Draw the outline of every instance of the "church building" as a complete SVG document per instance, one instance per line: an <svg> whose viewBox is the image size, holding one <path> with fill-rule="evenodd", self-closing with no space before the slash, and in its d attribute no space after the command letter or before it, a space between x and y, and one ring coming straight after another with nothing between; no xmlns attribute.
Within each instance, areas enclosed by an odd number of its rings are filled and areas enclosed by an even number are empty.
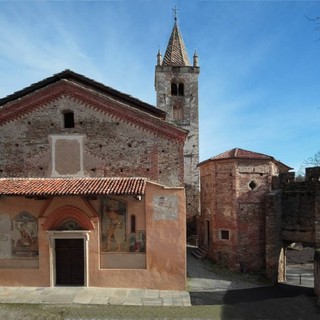
<svg viewBox="0 0 320 320"><path fill-rule="evenodd" d="M133 287L178 290L186 290L186 211L193 215L198 209L197 202L199 198L197 170L198 154L198 109L197 78L199 71L196 54L191 67L176 20L164 59L158 54L156 74L157 107L148 104L72 71L66 70L29 86L0 100L0 286L72 286Z"/></svg>

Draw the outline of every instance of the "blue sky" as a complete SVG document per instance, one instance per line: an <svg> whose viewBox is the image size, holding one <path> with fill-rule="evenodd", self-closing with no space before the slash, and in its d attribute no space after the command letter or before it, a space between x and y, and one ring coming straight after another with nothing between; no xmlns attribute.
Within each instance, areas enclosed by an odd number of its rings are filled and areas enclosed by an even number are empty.
<svg viewBox="0 0 320 320"><path fill-rule="evenodd" d="M70 69L151 104L155 106L154 71L158 48L164 54L173 25L172 7L178 6L178 21L190 58L196 49L199 56L200 74L199 82L200 128L200 161L205 160L224 151L237 147L270 155L298 170L303 161L320 150L320 39L320 31L316 31L317 24L305 18L320 16L320 1L231 1L197 0L115 0L108 1L0 1L0 97L3 97L63 70Z"/></svg>

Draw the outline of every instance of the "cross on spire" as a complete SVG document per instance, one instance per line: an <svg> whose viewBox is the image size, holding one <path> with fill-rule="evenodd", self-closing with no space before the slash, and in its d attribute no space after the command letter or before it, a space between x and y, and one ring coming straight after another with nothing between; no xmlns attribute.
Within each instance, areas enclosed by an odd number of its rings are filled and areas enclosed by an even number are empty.
<svg viewBox="0 0 320 320"><path fill-rule="evenodd" d="M174 17L175 23L177 20L177 11L179 11L179 10L175 5L173 9L172 9Z"/></svg>

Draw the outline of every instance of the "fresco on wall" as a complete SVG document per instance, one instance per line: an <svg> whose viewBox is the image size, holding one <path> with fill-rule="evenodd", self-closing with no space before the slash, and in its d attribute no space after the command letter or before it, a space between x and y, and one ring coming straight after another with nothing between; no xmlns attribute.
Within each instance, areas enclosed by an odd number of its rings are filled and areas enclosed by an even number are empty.
<svg viewBox="0 0 320 320"><path fill-rule="evenodd" d="M11 243L12 249L12 256L15 258L34 258L38 256L38 226L37 219L27 212L20 212L12 221Z"/></svg>
<svg viewBox="0 0 320 320"><path fill-rule="evenodd" d="M127 252L128 248L126 238L126 228L127 206L126 202L120 200L107 197L102 198L101 215L101 234L102 238L101 245L101 250L104 252Z"/></svg>
<svg viewBox="0 0 320 320"><path fill-rule="evenodd" d="M153 220L177 220L178 214L178 198L175 196L167 196L155 195L153 198Z"/></svg>
<svg viewBox="0 0 320 320"><path fill-rule="evenodd" d="M128 239L129 248L129 252L143 253L146 252L146 238L145 231L138 231L134 233L130 233Z"/></svg>
<svg viewBox="0 0 320 320"><path fill-rule="evenodd" d="M0 259L9 259L12 257L11 252L11 220L9 215L7 214L0 214Z"/></svg>

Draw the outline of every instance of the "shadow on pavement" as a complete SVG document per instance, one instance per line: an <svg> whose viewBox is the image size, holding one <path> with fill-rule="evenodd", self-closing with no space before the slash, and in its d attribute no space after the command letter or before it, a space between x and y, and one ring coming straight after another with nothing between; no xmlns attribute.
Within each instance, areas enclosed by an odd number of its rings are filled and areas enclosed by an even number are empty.
<svg viewBox="0 0 320 320"><path fill-rule="evenodd" d="M278 284L273 286L254 288L250 289L234 290L223 291L205 292L190 292L191 300L192 305L232 305L234 304L261 301L269 299L276 299L300 296L315 297L313 288L302 287L298 286L294 286L283 284Z"/></svg>
<svg viewBox="0 0 320 320"><path fill-rule="evenodd" d="M219 320L253 320L257 319L262 320L289 320L293 319L310 320L320 320L320 309L317 305L317 299L312 288L293 286L283 284L279 284L273 287L267 287L238 290L221 291L213 292L190 292L192 305L220 305L222 308Z"/></svg>

